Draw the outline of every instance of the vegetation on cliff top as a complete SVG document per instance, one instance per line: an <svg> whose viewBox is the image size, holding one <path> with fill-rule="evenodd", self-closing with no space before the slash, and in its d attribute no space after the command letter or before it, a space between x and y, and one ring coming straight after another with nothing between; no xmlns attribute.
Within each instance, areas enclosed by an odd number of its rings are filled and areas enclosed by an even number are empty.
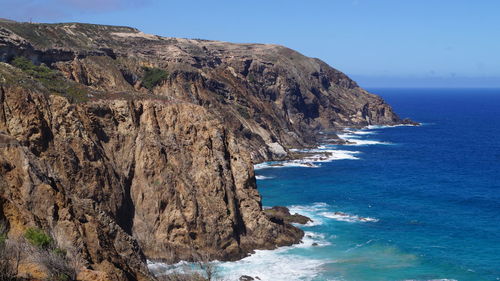
<svg viewBox="0 0 500 281"><path fill-rule="evenodd" d="M38 47L45 48L50 48L54 46L66 47L70 46L79 48L81 50L91 50L96 48L96 43L92 38L100 37L101 39L105 39L109 42L120 43L113 41L111 33L134 33L139 31L130 27L91 24L77 23L56 23L52 24L40 23L35 24L26 22L18 22L4 21L0 23L0 27L4 27L12 31L18 35L29 41Z"/></svg>
<svg viewBox="0 0 500 281"><path fill-rule="evenodd" d="M43 85L50 93L54 93L68 98L72 102L83 102L88 100L88 92L83 86L75 82L66 79L59 71L53 70L45 65L35 65L28 59L24 57L15 57L11 62L12 65L21 70L33 79Z"/></svg>
<svg viewBox="0 0 500 281"><path fill-rule="evenodd" d="M167 79L168 77L168 72L162 69L156 68L151 68L145 67L144 70L144 75L142 83L143 86L148 89L151 90L156 86Z"/></svg>

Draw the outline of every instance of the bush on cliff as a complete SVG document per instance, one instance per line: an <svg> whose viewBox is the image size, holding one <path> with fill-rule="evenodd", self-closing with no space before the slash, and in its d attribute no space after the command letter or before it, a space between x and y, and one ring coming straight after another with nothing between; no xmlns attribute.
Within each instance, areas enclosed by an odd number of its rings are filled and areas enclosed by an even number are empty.
<svg viewBox="0 0 500 281"><path fill-rule="evenodd" d="M156 68L151 68L145 67L144 70L144 74L142 82L142 85L146 88L150 90L151 90L162 82L168 78L168 72L162 69Z"/></svg>
<svg viewBox="0 0 500 281"><path fill-rule="evenodd" d="M87 100L87 96L88 94L84 87L73 81L68 80L58 71L52 69L43 64L38 66L34 64L28 59L24 57L16 57L9 63L18 68L43 85L48 91L67 97L72 102L82 102Z"/></svg>
<svg viewBox="0 0 500 281"><path fill-rule="evenodd" d="M81 266L81 262L78 257L75 249L70 256L65 249L56 247L56 241L42 230L37 228L28 228L25 232L24 237L26 242L20 241L16 248L24 249L22 254L29 258L32 261L43 266L47 270L47 274L50 280L55 281L67 281L76 279L77 272ZM22 243L26 243L27 242L32 246L23 246Z"/></svg>
<svg viewBox="0 0 500 281"><path fill-rule="evenodd" d="M37 228L28 228L25 232L24 236L31 245L44 249L48 249L51 245L53 243L53 239L42 230Z"/></svg>
<svg viewBox="0 0 500 281"><path fill-rule="evenodd" d="M41 66L34 65L31 61L24 57L16 57L12 60L11 64L18 68L19 68L28 74L35 78L40 79L46 80L57 79L58 73L54 71L45 65L39 65Z"/></svg>

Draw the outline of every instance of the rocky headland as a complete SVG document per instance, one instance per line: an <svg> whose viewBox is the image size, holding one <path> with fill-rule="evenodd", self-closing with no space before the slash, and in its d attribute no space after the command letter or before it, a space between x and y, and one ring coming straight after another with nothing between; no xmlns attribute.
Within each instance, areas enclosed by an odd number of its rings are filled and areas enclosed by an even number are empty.
<svg viewBox="0 0 500 281"><path fill-rule="evenodd" d="M288 149L310 147L318 143L320 131L331 133L341 128L412 123L398 117L381 98L366 91L344 74L318 59L306 57L284 46L265 44L236 44L216 41L173 38L145 34L134 28L73 23L59 24L36 24L0 21L0 217L7 241L26 236L27 229L39 229L50 235L56 248L79 261L79 279L126 280L148 280L153 278L146 265L146 259L173 262L192 259L200 254L219 260L234 260L242 258L256 249L270 249L299 242L304 234L290 223L307 222L307 218L289 214L287 208L262 209L253 169L254 163L295 157ZM27 278L47 269L25 265L17 274ZM22 257L20 264L32 264L28 257Z"/></svg>

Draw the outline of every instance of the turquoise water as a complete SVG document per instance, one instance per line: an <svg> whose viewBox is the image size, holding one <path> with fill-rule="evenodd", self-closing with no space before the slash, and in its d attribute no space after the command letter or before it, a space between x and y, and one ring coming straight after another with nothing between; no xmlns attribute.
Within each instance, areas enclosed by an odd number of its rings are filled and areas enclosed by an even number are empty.
<svg viewBox="0 0 500 281"><path fill-rule="evenodd" d="M342 150L337 155L337 160L315 163L317 167L301 167L299 163L289 163L289 167L271 168L262 165L257 169L258 185L265 206L284 205L295 211L311 216L315 222L303 228L308 236L304 244L275 251L258 251L255 256L237 263L226 263L222 266L229 276L237 276L240 272L270 280L427 280L444 279L467 280L500 280L500 90L371 89L386 99L402 117L408 117L425 124L419 127L374 128L358 132L354 131L343 135L361 145L321 148Z"/></svg>

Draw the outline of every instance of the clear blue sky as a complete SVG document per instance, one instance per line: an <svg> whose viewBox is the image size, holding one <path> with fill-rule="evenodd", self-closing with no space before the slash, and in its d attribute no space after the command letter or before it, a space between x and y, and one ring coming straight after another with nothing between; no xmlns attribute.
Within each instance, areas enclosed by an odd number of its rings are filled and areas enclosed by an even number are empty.
<svg viewBox="0 0 500 281"><path fill-rule="evenodd" d="M152 0L0 0L0 17L23 21L50 22L65 22L70 21L133 26L146 32L166 36L210 39L237 42L253 42L282 44L297 50L308 56L317 57L351 76L363 86L369 87L382 86L414 86L472 87L479 86L500 87L500 0L308 0L246 0L194 0L190 1Z"/></svg>

